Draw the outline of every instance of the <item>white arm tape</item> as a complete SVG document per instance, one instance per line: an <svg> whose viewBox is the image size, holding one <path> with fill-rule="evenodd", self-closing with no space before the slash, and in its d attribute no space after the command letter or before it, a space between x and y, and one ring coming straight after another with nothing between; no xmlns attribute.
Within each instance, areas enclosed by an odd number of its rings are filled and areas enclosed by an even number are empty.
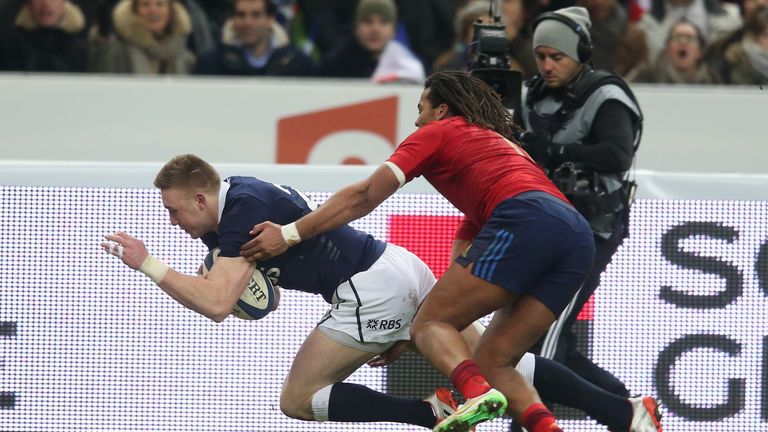
<svg viewBox="0 0 768 432"><path fill-rule="evenodd" d="M399 183L399 186L402 187L404 186L406 182L406 178L404 173L403 172L397 165L392 162L388 161L384 162L384 164L390 168L394 174Z"/></svg>
<svg viewBox="0 0 768 432"><path fill-rule="evenodd" d="M152 256L153 255L148 255L142 263L138 270L148 276L154 283L159 285L163 278L164 278L170 267L169 265Z"/></svg>
<svg viewBox="0 0 768 432"><path fill-rule="evenodd" d="M281 226L281 233L284 240L290 247L301 242L302 240L299 233L295 222L285 225Z"/></svg>

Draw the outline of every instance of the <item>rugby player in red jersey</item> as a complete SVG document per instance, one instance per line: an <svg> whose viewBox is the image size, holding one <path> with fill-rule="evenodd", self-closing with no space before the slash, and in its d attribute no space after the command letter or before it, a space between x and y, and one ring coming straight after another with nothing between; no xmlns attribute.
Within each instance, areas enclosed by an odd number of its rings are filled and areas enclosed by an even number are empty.
<svg viewBox="0 0 768 432"><path fill-rule="evenodd" d="M462 407L435 427L434 431L462 431L507 412L531 432L561 432L552 413L542 404L536 390L514 368L523 355L545 332L576 293L593 263L594 246L591 228L531 158L513 140L517 127L492 87L464 72L437 72L427 80L418 105L417 130L405 139L387 161L368 178L338 191L318 209L283 227L268 221L255 226L251 233L256 237L244 245L241 253L250 260L268 259L309 238L365 216L411 179L421 175L465 215L453 242L451 266L427 296L413 322L411 335L417 349L447 376L468 401ZM474 354L459 333L477 319L496 311Z"/></svg>

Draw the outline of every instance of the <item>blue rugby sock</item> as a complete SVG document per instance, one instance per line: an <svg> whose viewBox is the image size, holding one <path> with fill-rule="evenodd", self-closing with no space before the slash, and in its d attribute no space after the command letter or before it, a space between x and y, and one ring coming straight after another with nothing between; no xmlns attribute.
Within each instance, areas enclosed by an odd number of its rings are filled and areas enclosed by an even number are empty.
<svg viewBox="0 0 768 432"><path fill-rule="evenodd" d="M563 405L581 410L594 419L614 430L626 430L631 422L632 414L632 408L626 399L608 392L585 380L569 369L552 360L536 356L536 360L533 384L543 400Z"/></svg>
<svg viewBox="0 0 768 432"><path fill-rule="evenodd" d="M436 419L429 404L423 400L398 397L378 392L361 385L341 382L333 385L330 393L328 409L328 419L332 421L345 422L371 422L386 421L411 424L421 426L430 429L435 426Z"/></svg>

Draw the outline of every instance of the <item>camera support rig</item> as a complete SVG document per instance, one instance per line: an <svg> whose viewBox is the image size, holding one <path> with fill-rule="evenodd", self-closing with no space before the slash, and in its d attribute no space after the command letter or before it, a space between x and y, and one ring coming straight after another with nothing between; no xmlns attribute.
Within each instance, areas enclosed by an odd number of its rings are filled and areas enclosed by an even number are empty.
<svg viewBox="0 0 768 432"><path fill-rule="evenodd" d="M501 18L498 12L497 0L492 0L489 9L489 15L494 21L489 24L483 24L480 20L474 24L474 32L471 55L471 62L469 69L470 75L483 81L489 85L500 95L503 105L512 112L514 121L520 125L522 73L509 69L509 50L505 27L501 22Z"/></svg>

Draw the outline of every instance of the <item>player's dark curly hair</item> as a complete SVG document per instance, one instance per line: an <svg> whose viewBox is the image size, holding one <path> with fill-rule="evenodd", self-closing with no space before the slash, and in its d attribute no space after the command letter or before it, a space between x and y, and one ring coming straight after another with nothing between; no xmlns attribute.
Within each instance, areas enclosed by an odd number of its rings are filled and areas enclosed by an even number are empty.
<svg viewBox="0 0 768 432"><path fill-rule="evenodd" d="M498 94L487 84L482 80L472 77L467 72L453 71L443 71L432 74L426 81L424 87L430 89L427 97L434 107L444 103L448 106L450 114L463 116L468 123L477 125L492 130L513 141L521 129L515 124L509 111L504 107Z"/></svg>

